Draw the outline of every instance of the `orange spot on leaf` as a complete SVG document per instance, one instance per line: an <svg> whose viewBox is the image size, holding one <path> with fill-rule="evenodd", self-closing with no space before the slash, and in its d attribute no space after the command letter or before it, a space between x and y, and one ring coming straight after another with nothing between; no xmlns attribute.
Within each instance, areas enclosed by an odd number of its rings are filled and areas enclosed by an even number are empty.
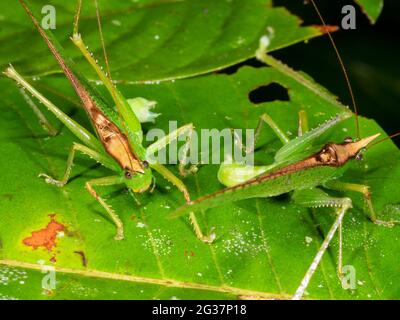
<svg viewBox="0 0 400 320"><path fill-rule="evenodd" d="M34 250L40 247L46 248L49 252L56 245L56 241L57 233L65 230L65 226L55 220L55 214L49 216L51 220L47 225L46 228L35 231L32 232L30 237L28 237L23 240L23 244L27 246L31 246Z"/></svg>
<svg viewBox="0 0 400 320"><path fill-rule="evenodd" d="M312 26L318 29L318 30L324 34L329 33L327 32L331 33L335 32L339 30L339 27L335 25L314 25Z"/></svg>

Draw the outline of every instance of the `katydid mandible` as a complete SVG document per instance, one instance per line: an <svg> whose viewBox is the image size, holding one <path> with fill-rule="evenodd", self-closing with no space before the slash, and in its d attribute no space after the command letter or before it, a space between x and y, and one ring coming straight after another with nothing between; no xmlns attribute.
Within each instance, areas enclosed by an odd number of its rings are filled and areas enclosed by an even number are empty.
<svg viewBox="0 0 400 320"><path fill-rule="evenodd" d="M42 28L24 0L20 0L20 2L62 69L80 99L85 110L88 115L95 130L97 137L69 117L36 90L11 66L5 70L4 74L14 80L24 89L30 93L51 111L82 143L74 143L70 151L64 176L60 181L45 174L39 175L45 178L46 182L62 187L68 182L72 169L75 153L78 151L88 156L116 173L115 175L91 180L86 182L86 188L93 197L101 204L111 217L117 228L115 239L120 240L124 238L123 223L115 212L95 190L94 186L103 186L119 184L125 184L130 192L139 193L149 190L154 180L152 170L156 171L179 189L183 194L186 201L190 203L190 196L184 183L162 164L148 161L148 157L183 135L189 135L193 128L192 124L185 125L146 148L142 145L143 134L141 124L136 113L143 109L143 98L139 98L141 103L136 100L130 103L112 83L110 75L106 75L91 55L78 32L78 26L81 4L79 0L74 27L74 32L71 39L94 69L109 92L118 110L107 104L102 96L85 77L81 75L71 60L65 56L63 49L50 31ZM210 243L214 238L213 234L206 236L202 233L195 216L192 212L189 217L197 237L204 242ZM98 7L96 1L97 16L101 35L101 27ZM180 171L184 172L184 165L180 164ZM153 103L146 101L148 109ZM105 53L104 42L102 41L103 49ZM105 54L106 64L107 58Z"/></svg>

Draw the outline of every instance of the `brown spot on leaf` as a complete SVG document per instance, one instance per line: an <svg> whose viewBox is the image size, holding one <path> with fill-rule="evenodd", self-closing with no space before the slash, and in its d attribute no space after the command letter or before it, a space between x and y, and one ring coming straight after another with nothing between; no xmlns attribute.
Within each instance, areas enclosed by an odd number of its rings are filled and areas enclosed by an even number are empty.
<svg viewBox="0 0 400 320"><path fill-rule="evenodd" d="M30 237L28 237L23 240L23 244L27 246L31 246L34 250L40 247L46 248L49 252L56 245L56 241L57 233L65 230L65 226L62 224L56 221L54 213L53 215L49 215L50 221L45 228L37 231L33 231Z"/></svg>
<svg viewBox="0 0 400 320"><path fill-rule="evenodd" d="M77 254L81 257L82 264L85 268L87 265L87 259L84 252L82 251L75 251L73 252Z"/></svg>

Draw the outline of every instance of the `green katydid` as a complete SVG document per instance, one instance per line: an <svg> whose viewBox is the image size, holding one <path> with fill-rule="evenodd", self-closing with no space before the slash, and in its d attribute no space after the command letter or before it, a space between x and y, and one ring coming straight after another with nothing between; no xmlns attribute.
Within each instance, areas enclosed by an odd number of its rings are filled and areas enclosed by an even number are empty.
<svg viewBox="0 0 400 320"><path fill-rule="evenodd" d="M316 128L309 130L307 116L304 111L299 111L299 135L291 140L267 113L261 115L256 131L256 139L259 134L263 124L267 124L284 145L275 153L273 164L261 166L253 166L237 163L221 164L218 174L218 179L226 188L200 198L177 209L170 217L175 218L186 214L219 206L223 203L262 197L267 198L289 193L294 203L307 208L332 207L336 212L336 218L292 299L301 299L312 277L338 228L339 230L338 276L342 277L342 221L347 210L352 209L352 200L347 197L332 197L323 190L350 191L361 193L367 204L370 219L374 223L390 227L400 222L396 221L383 221L378 219L373 207L369 186L365 185L341 182L340 179L350 167L353 161L362 160L362 154L380 134L376 134L362 139L346 138L342 143L328 143L316 153L311 154L306 148L311 145L326 131L352 116L351 111L345 111ZM303 77L266 53L271 39L270 35L261 38L259 47L256 53L257 59L295 77ZM328 30L330 39L335 49L340 63L348 84L356 115L357 135L359 130L356 105L347 73L339 53ZM311 0L324 26L326 25L315 3ZM254 152L255 141L253 147L245 152ZM307 79L302 78L303 82L307 84Z"/></svg>
<svg viewBox="0 0 400 320"><path fill-rule="evenodd" d="M51 32L42 28L24 0L20 0L20 2L61 67L80 99L96 131L97 137L69 117L36 90L11 66L5 70L4 74L17 82L22 88L30 93L51 111L82 143L74 143L69 154L65 174L61 180L57 180L45 174L40 175L45 178L46 182L62 187L68 182L72 169L75 153L78 151L90 157L114 172L112 176L95 179L86 182L86 188L93 197L101 204L111 217L117 228L115 239L120 240L124 238L124 233L122 221L110 206L99 196L93 187L120 184L125 184L130 192L137 193L148 191L154 180L152 170L158 172L182 192L186 201L190 203L190 196L184 183L162 164L148 160L150 156L182 135L189 136L193 129L192 124L183 126L146 148L142 144L143 133L139 117L140 112L147 112L146 103L141 97L131 103L125 99L112 82L109 71L107 75L103 72L86 47L78 31L78 26L81 4L78 0L78 8L75 20L72 41L79 49L97 73L111 95L118 110L107 104L102 96L85 77L81 75L71 60L65 56L63 49L54 37ZM213 234L205 236L202 232L193 213L191 213L190 219L197 237L201 240L208 243L214 239ZM107 57L101 31L100 17L97 2L95 2L100 33L107 67L108 67ZM180 164L181 172L185 172L184 164Z"/></svg>

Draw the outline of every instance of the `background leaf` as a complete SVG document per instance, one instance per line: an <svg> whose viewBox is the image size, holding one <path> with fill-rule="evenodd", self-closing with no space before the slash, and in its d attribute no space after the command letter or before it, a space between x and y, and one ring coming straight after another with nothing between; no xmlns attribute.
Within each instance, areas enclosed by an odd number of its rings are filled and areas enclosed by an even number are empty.
<svg viewBox="0 0 400 320"><path fill-rule="evenodd" d="M371 23L375 23L381 13L383 8L384 0L355 0L360 6L368 17L371 22Z"/></svg>
<svg viewBox="0 0 400 320"><path fill-rule="evenodd" d="M156 0L131 2L117 1L111 6L105 1L100 2L102 21L113 79L123 81L151 81L192 76L221 69L253 57L261 36L267 33L267 27L273 28L276 34L269 49L274 50L320 35L320 31L313 27L300 27L300 20L282 8L272 8L270 0L255 0L243 1L239 0L219 1L208 0L174 1ZM0 25L5 27L3 40L8 45L0 47L0 66L4 67L11 61L26 74L33 75L56 72L60 69L27 18L25 12L18 6L12 6L15 13L5 16ZM67 2L59 0L52 1L57 13L57 25L54 33L70 55L79 63L84 60L79 52L70 41L75 7L74 1ZM96 57L103 61L103 57L93 2L86 2L82 16L80 31L84 40ZM81 63L82 69L88 76L97 79L87 63ZM32 3L38 12L47 2L43 0ZM6 13L10 10L9 4L2 3ZM20 49L22 45L29 47L29 51ZM11 30L10 24L14 26Z"/></svg>

